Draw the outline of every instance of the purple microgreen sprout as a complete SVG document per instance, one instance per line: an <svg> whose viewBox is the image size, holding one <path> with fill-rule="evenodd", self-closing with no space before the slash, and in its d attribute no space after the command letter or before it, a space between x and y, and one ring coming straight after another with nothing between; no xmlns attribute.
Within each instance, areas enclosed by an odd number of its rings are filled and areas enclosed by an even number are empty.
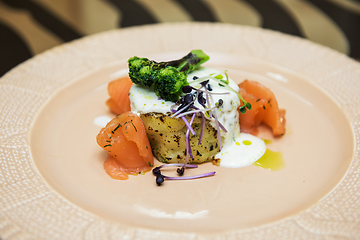
<svg viewBox="0 0 360 240"><path fill-rule="evenodd" d="M164 175L161 172L161 168L168 167L182 167L177 169L177 172L181 171L184 172L184 169L187 168L197 168L198 166L194 164L186 164L184 167L184 164L164 164L153 169L153 173L156 177L156 184L159 186L161 186L165 179L170 180L188 180L201 178L215 175L216 172L210 172L196 175L190 176L181 176L183 173L178 175L181 177L172 177Z"/></svg>
<svg viewBox="0 0 360 240"><path fill-rule="evenodd" d="M179 106L181 107L180 110L178 107L177 111L169 118L172 118L183 112L184 112L192 105L190 104L194 104L192 103L193 102L189 103L183 107L182 108L181 106L183 105Z"/></svg>
<svg viewBox="0 0 360 240"><path fill-rule="evenodd" d="M227 133L227 129L222 125L220 121L218 121L219 127L226 133Z"/></svg>
<svg viewBox="0 0 360 240"><path fill-rule="evenodd" d="M202 118L202 123L201 132L200 132L198 145L200 145L202 141L203 134L205 129L205 117L203 112L199 112ZM198 110L200 109L194 106L194 109Z"/></svg>
<svg viewBox="0 0 360 240"><path fill-rule="evenodd" d="M156 178L156 183L159 187L164 181L165 177L164 174L163 176L160 169L166 167L179 167L179 166L183 167L185 166L182 164L166 164L156 167L152 170L154 176L155 174ZM199 166L191 164L188 164L184 167L188 168L196 168Z"/></svg>
<svg viewBox="0 0 360 240"><path fill-rule="evenodd" d="M212 111L213 117L214 115L216 126L218 139L220 152L222 150L221 137L219 122L217 116L216 112L214 111ZM214 105L214 101L212 96L210 94L210 97L212 105Z"/></svg>
<svg viewBox="0 0 360 240"><path fill-rule="evenodd" d="M172 118L179 114L183 112L185 112L192 106L195 101L193 94L189 93L188 93L180 99L180 102L184 102L183 103L171 117Z"/></svg>
<svg viewBox="0 0 360 240"><path fill-rule="evenodd" d="M164 164L154 168L152 171L155 176L159 174L160 172L161 174L160 169L165 168L173 167L177 167L194 168L198 168L198 165L194 164L186 164L184 167L184 164L180 163L173 163L171 164Z"/></svg>
<svg viewBox="0 0 360 240"><path fill-rule="evenodd" d="M200 145L202 141L203 134L205 129L205 117L203 113L201 111L200 115L201 113L202 121L202 125L200 134L199 139L198 145Z"/></svg>
<svg viewBox="0 0 360 240"><path fill-rule="evenodd" d="M188 180L201 178L215 175L216 172L210 172L196 175L190 176L185 176L175 177L167 176L162 174L160 169L166 167L182 167L180 171L184 171L185 168L197 168L198 166L194 164L186 164L184 168L184 164L164 164L153 169L153 173L156 177L156 184L159 186L161 186L165 179L170 180ZM179 170L180 168L176 169Z"/></svg>
<svg viewBox="0 0 360 240"><path fill-rule="evenodd" d="M229 92L225 92L219 93L221 92L218 93L212 92L208 94L217 95L226 95L231 93ZM211 90L208 89L208 87L206 87L206 92L205 90L197 89L195 90L198 92L204 93ZM210 85L209 83L208 85Z"/></svg>
<svg viewBox="0 0 360 240"><path fill-rule="evenodd" d="M220 107L217 106L215 106L211 108L201 109L197 109L185 112L186 113L182 113L176 116L176 118L179 118L185 116L189 114L204 112L211 111L216 109Z"/></svg>
<svg viewBox="0 0 360 240"><path fill-rule="evenodd" d="M190 130L193 135L196 135L196 132L195 131L189 123L185 117L186 116L181 116L183 117L180 117L184 122L189 130ZM176 111L177 110L171 109L171 110L174 114Z"/></svg>
<svg viewBox="0 0 360 240"><path fill-rule="evenodd" d="M209 92L207 90L206 86L202 86L204 87L204 89L206 96L206 101L208 105L208 109L209 108L212 106L210 105ZM209 114L210 119L211 118L211 114Z"/></svg>
<svg viewBox="0 0 360 240"><path fill-rule="evenodd" d="M211 109L209 116L213 116L215 119L216 126L218 139L219 144L219 148L221 152L222 146L221 139L220 126L220 122L219 122L215 111L212 111L211 107L212 104L216 108L221 107L223 103L223 101L221 98L221 104L215 105L213 99L212 95L208 92L206 85L202 85L206 94L207 100L208 106L209 104L208 110L210 110ZM209 96L211 100L211 104L210 105ZM207 80L207 84L209 81L210 80ZM224 127L226 133L227 132L225 128ZM223 127L222 124L221 126Z"/></svg>
<svg viewBox="0 0 360 240"><path fill-rule="evenodd" d="M193 84L200 83L207 79L210 79L216 82L228 90L237 94L238 98L239 98L243 105L240 107L240 111L241 113L245 113L247 109L251 111L252 107L250 103L245 101L241 95L241 94L231 87L226 83L227 82L229 81L228 76L226 81L225 80L221 80L217 78L212 76L213 75L215 75L216 74L212 74L209 76L207 76L199 78L194 81L190 82L190 84ZM221 74L216 75L217 76L218 76L223 73L219 73ZM228 75L224 72L226 76Z"/></svg>
<svg viewBox="0 0 360 240"><path fill-rule="evenodd" d="M205 177L211 176L215 175L216 172L207 172L209 173L198 174L200 175L187 176L175 177L165 176L163 175L164 178L168 180L187 180L200 178Z"/></svg>
<svg viewBox="0 0 360 240"><path fill-rule="evenodd" d="M190 131L191 130L187 129L185 138L186 140L186 158L185 162L182 167L177 169L177 173L181 176L183 175L185 170L185 166L186 166L188 162L189 156L193 159L193 157L191 149L190 140L190 136L189 136ZM196 114L194 113L190 121L190 124L191 126L194 119Z"/></svg>
<svg viewBox="0 0 360 240"><path fill-rule="evenodd" d="M193 135L196 135L196 133L194 129L192 127L190 123L188 123L187 118L186 120L185 116L182 116L181 118L185 123L188 129L189 130L190 130Z"/></svg>
<svg viewBox="0 0 360 240"><path fill-rule="evenodd" d="M191 152L190 137L190 131L191 130L187 129L186 136L187 144L187 148L189 152L191 158L193 159L192 150ZM190 121L190 125L192 125L193 122L196 115L195 113L194 113ZM188 163L186 162L185 162L184 166Z"/></svg>

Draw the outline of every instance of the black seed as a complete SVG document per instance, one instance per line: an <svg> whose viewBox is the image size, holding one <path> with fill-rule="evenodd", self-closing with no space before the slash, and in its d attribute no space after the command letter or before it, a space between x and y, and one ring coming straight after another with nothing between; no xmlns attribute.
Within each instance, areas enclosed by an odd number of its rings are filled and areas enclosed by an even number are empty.
<svg viewBox="0 0 360 240"><path fill-rule="evenodd" d="M206 86L207 83L208 85L209 80L206 80L202 82L201 83L202 86Z"/></svg>
<svg viewBox="0 0 360 240"><path fill-rule="evenodd" d="M159 187L164 181L164 177L161 175L157 175L156 178L156 183Z"/></svg>
<svg viewBox="0 0 360 240"><path fill-rule="evenodd" d="M188 85L187 86L183 86L182 91L185 93L190 93L192 91L192 87Z"/></svg>
<svg viewBox="0 0 360 240"><path fill-rule="evenodd" d="M203 92L200 92L198 96L198 100L199 104L202 104L200 105L204 106L206 102L206 100L203 96Z"/></svg>
<svg viewBox="0 0 360 240"><path fill-rule="evenodd" d="M187 105L188 104L192 102L193 100L193 95L191 94L187 94L186 96L185 94L184 101Z"/></svg>
<svg viewBox="0 0 360 240"><path fill-rule="evenodd" d="M209 91L213 91L213 90L210 84L207 84L207 90Z"/></svg>
<svg viewBox="0 0 360 240"><path fill-rule="evenodd" d="M184 174L184 169L185 171L184 167L180 167L182 168L178 168L177 171L178 175L181 176Z"/></svg>
<svg viewBox="0 0 360 240"><path fill-rule="evenodd" d="M219 99L218 103L218 107L222 106L223 104L223 100L221 99Z"/></svg>
<svg viewBox="0 0 360 240"><path fill-rule="evenodd" d="M198 79L198 77L196 76L194 76L193 79L194 80Z"/></svg>
<svg viewBox="0 0 360 240"><path fill-rule="evenodd" d="M154 171L152 171L155 176L161 175L161 171L159 167L157 167L152 170Z"/></svg>

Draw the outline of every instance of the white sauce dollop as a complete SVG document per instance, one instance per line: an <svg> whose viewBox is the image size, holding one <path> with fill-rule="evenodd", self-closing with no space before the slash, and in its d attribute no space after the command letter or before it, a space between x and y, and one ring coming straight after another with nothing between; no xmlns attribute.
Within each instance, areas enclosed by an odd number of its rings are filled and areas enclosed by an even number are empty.
<svg viewBox="0 0 360 240"><path fill-rule="evenodd" d="M221 167L236 168L243 167L251 165L264 155L266 148L265 142L261 139L250 134L245 133L241 133L230 143L225 145L223 149L215 157L221 159L220 164Z"/></svg>
<svg viewBox="0 0 360 240"><path fill-rule="evenodd" d="M94 119L94 124L97 126L101 127L105 127L109 121L110 122L112 119L112 118L108 116L99 116Z"/></svg>
<svg viewBox="0 0 360 240"><path fill-rule="evenodd" d="M240 101L236 93L230 91L224 87L221 87L215 80L210 80L209 83L212 88L212 93L227 93L225 94L212 94L209 100L212 108L221 98L223 101L223 105L219 108L215 110L219 122L224 126L227 131L226 134L223 130L219 130L224 139L222 143L222 150L214 157L221 159L220 166L233 168L242 167L250 165L256 161L265 153L266 147L264 141L252 135L243 133L240 134L239 113L238 108L240 105ZM134 84L131 88L129 94L131 105L131 110L139 114L145 113L156 112L166 114L170 112L170 108L174 103L160 99L151 88L138 86ZM200 83L192 84L194 76L201 77L212 75L215 76L222 72L206 67L200 67L200 68L190 73L187 79L190 85L196 88L201 87ZM240 90L237 85L233 80L229 79L229 86L236 91ZM197 101L193 104L202 110L203 108ZM216 124L214 119L211 119L211 123L214 128L216 128ZM249 145L245 145L243 141L248 141L252 143ZM225 74L222 74L224 79L226 79Z"/></svg>

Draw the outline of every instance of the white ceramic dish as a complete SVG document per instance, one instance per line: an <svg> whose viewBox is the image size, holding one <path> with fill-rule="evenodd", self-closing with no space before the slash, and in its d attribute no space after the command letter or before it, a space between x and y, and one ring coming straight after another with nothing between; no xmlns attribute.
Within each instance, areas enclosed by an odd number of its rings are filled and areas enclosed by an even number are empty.
<svg viewBox="0 0 360 240"><path fill-rule="evenodd" d="M112 31L92 36L55 48L28 61L9 72L0 80L1 98L1 133L0 137L1 187L0 235L5 239L18 235L19 239L31 237L39 239L204 239L224 239L231 238L254 239L276 239L328 237L334 235L352 238L359 236L355 220L360 210L358 168L359 163L357 138L358 134L360 82L360 64L338 53L305 40L266 30L222 24L187 23L183 24L163 24ZM160 60L169 60L185 55L188 51L199 48L210 54L211 60L205 65L220 69L228 69L230 77L239 82L246 78L262 82L274 91L282 108L287 110L287 135L273 141L269 148L283 153L286 167L274 173L254 166L238 169L227 169L205 164L192 173L217 170L216 177L191 181L168 182L160 188L156 186L151 172L122 182L111 179L103 170L102 163L106 155L96 144L95 137L100 128L92 122L99 116L111 116L104 103L107 98L106 87L110 73L126 68L126 60L134 55ZM265 130L260 134L269 139L269 133Z"/></svg>

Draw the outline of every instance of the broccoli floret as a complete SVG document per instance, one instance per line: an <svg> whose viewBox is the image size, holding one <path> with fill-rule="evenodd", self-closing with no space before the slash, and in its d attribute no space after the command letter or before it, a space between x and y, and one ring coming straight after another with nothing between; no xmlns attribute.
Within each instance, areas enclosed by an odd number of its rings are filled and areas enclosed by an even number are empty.
<svg viewBox="0 0 360 240"><path fill-rule="evenodd" d="M188 85L187 78L188 73L194 70L203 63L209 60L209 56L205 54L202 50L193 50L181 59L165 62L157 62L145 58L133 57L128 60L129 68L129 76L134 83L143 86L149 87L154 86L154 90L157 95L158 96L167 101L177 101L182 93L182 87Z"/></svg>
<svg viewBox="0 0 360 240"><path fill-rule="evenodd" d="M141 58L134 56L136 57L133 57L128 60L129 66L129 75L133 83L143 86L151 87L154 83L153 75L154 71L153 68L154 62L146 58Z"/></svg>
<svg viewBox="0 0 360 240"><path fill-rule="evenodd" d="M154 86L154 90L157 95L165 100L174 102L177 101L182 93L182 87L186 85L188 85L187 79L187 75L185 72L179 71L174 67L169 66L169 67L164 68L159 70L157 74L159 80L160 78L161 80L156 82Z"/></svg>

